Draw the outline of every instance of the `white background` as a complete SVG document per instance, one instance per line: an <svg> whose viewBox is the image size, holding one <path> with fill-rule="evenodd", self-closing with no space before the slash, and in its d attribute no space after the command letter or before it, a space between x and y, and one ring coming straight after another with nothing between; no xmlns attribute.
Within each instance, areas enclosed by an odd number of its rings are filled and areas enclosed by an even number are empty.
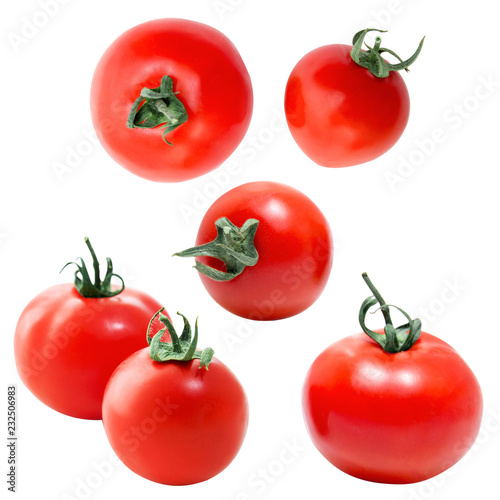
<svg viewBox="0 0 500 500"><path fill-rule="evenodd" d="M496 47L498 13L492 0L477 0L464 9L452 0L302 1L237 0L205 1L143 0L139 2L65 0L44 20L40 0L6 2L2 17L2 164L0 172L0 290L2 346L3 415L7 414L6 386L18 385L18 499L157 498L224 500L296 498L447 499L477 496L478 485L498 499L500 454L499 335L497 324L499 269L498 217L500 77ZM192 319L200 315L201 344L214 346L217 356L233 369L248 393L251 415L247 438L238 456L224 472L203 484L175 488L148 482L116 461L99 421L85 421L64 416L42 405L20 382L14 365L12 342L16 321L27 302L46 287L73 279L71 270L57 274L65 262L88 254L82 238L88 234L100 259L110 255L129 286L141 289L161 300L172 314L179 310ZM387 300L423 318L424 329L454 345L474 371L484 391L485 417L478 442L466 458L444 474L423 483L401 486L374 484L352 478L331 466L311 444L302 421L300 398L302 381L313 359L331 342L360 330L356 317L361 301L369 294L360 276L366 270ZM216 26L234 42L246 63L253 82L255 102L253 118L246 140L229 160L239 173L229 175L223 166L214 173L180 184L157 184L136 177L113 162L99 145L93 143L88 96L93 70L103 51L119 34L138 23L161 17L183 17ZM330 221L336 247L332 276L321 298L302 315L278 322L249 323L223 310L207 295L189 261L171 258L172 253L192 245L204 211L222 193L245 182L264 179L285 182L302 190L317 203ZM411 118L402 139L385 156L362 166L331 170L315 165L299 150L282 121L284 85L293 66L306 52L327 43L350 43L354 32L371 26L389 28L383 43L405 58L412 54L423 34L427 36L420 59L404 77L411 96ZM70 150L85 152L69 171L57 176L55 165L66 163ZM285 464L279 461L286 446L294 446L297 454ZM26 23L35 21L40 25L21 43ZM7 451L0 460L7 469Z"/></svg>

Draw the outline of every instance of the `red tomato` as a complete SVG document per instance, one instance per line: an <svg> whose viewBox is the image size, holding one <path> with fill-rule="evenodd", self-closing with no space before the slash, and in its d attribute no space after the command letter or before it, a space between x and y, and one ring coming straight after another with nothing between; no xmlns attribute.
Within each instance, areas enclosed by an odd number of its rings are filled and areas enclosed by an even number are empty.
<svg viewBox="0 0 500 500"><path fill-rule="evenodd" d="M455 350L445 342L422 331L419 337L411 348L402 352L388 353L364 333L353 335L333 343L316 358L305 379L302 401L306 426L314 444L327 460L344 472L365 480L387 483L412 483L430 478L453 466L469 449L478 435L482 414L482 398L480 386L472 371ZM382 338L385 330L376 330Z"/></svg>
<svg viewBox="0 0 500 500"><path fill-rule="evenodd" d="M91 110L94 127L103 146L113 159L132 173L150 180L164 182L184 181L201 175L219 166L236 148L247 131L252 114L253 98L251 83L247 70L237 50L227 37L215 29L197 22L179 19L159 19L138 25L122 34L105 52L96 68L91 87ZM144 88L158 88L164 76L172 77L173 91L187 112L187 121L167 134L164 141L162 130L154 124L149 128L127 128L129 112ZM174 124L172 119L164 119L162 123Z"/></svg>
<svg viewBox="0 0 500 500"><path fill-rule="evenodd" d="M49 288L35 297L22 312L15 331L14 344L16 365L22 381L37 398L50 407L62 413L75 417L89 419L100 419L104 389L113 370L128 356L143 346L150 317L163 306L152 297L140 291L128 287L113 297L89 298L82 297L73 284L61 284Z"/></svg>
<svg viewBox="0 0 500 500"><path fill-rule="evenodd" d="M183 485L196 483L207 480L225 469L234 458L242 445L248 424L248 402L242 386L229 368L216 358L212 358L208 368L202 367L199 359L160 362L150 358L150 348L145 348L134 353L121 364L113 374L106 389L103 402L103 424L112 448L127 467L143 477L162 484Z"/></svg>
<svg viewBox="0 0 500 500"><path fill-rule="evenodd" d="M284 318L298 314L313 304L320 295L326 284L332 267L333 245L329 224L320 210L309 198L299 191L286 185L272 182L252 182L235 188L221 196L209 209L201 222L196 241L197 247L213 240L218 233L214 222L225 216L234 224L240 227L249 219L255 219L259 221L255 235L254 244L259 258L255 265L246 267L243 272L230 281L217 281L200 273L200 278L211 296L223 307L236 315L255 320L271 320ZM211 257L198 257L198 261L221 271L227 270L224 262Z"/></svg>
<svg viewBox="0 0 500 500"><path fill-rule="evenodd" d="M386 152L398 141L408 122L410 106L408 90L402 78L397 71L393 71L385 78L377 77L367 69L354 62L351 56L352 46L333 44L318 48L305 55L292 70L285 91L285 113L290 131L297 144L308 157L321 166L330 167L346 167L371 161Z"/></svg>

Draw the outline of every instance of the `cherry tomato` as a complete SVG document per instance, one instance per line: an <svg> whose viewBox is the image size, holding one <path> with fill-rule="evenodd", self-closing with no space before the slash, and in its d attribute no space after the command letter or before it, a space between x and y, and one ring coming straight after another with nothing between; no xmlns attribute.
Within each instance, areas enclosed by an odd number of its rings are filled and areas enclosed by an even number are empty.
<svg viewBox="0 0 500 500"><path fill-rule="evenodd" d="M338 44L332 44L315 49L304 56L293 69L289 77L285 92L285 114L290 131L297 144L308 157L321 166L330 167L346 167L371 161L386 152L398 141L408 123L410 106L408 90L400 74L392 68L403 69L414 61L421 49L421 45L406 65L388 65L390 71L383 78L371 72L380 69L380 64L366 63L366 68L354 61L352 56L353 46ZM378 52L385 51L377 46L373 50L360 54L362 62L369 57L376 58L377 63L383 61ZM354 39L360 45L364 38L359 32Z"/></svg>
<svg viewBox="0 0 500 500"><path fill-rule="evenodd" d="M339 469L353 476L370 481L388 483L411 483L431 478L452 466L470 449L478 433L482 414L482 395L477 379L466 363L452 347L438 338L420 330L420 320L410 320L411 333L407 324L397 330L395 348L389 353L380 346L388 339L387 329L351 335L330 345L314 361L305 379L302 402L306 425L313 442L323 456ZM397 351L410 335L414 344L405 350ZM368 307L377 302L370 301Z"/></svg>
<svg viewBox="0 0 500 500"><path fill-rule="evenodd" d="M137 351L120 364L112 376L106 389L103 402L103 423L106 434L114 451L128 468L145 478L162 484L181 485L197 483L211 478L227 467L237 454L243 442L248 423L248 402L242 386L229 368L213 356L211 348L196 352L194 360L186 350L196 349L197 329L193 338L184 333L179 339L168 324L172 340L176 339L178 343L177 352L171 343L151 341L151 346ZM159 349L153 352L155 342Z"/></svg>
<svg viewBox="0 0 500 500"><path fill-rule="evenodd" d="M15 358L18 371L23 382L38 399L50 407L62 413L75 417L87 419L100 419L103 393L110 376L119 363L144 345L144 332L152 315L162 307L160 303L144 292L127 287L120 292L113 287L108 288L109 296L105 296L105 286L101 287L102 297L84 297L72 283L52 286L33 298L22 312L15 331L14 342Z"/></svg>
<svg viewBox="0 0 500 500"><path fill-rule="evenodd" d="M202 175L220 165L236 148L247 131L252 114L253 96L250 78L240 55L229 39L216 29L197 22L180 19L159 19L141 24L125 32L107 49L96 67L91 88L91 110L94 127L101 143L112 158L132 173L150 180L164 182L182 181Z"/></svg>
<svg viewBox="0 0 500 500"><path fill-rule="evenodd" d="M255 320L274 320L296 315L311 306L321 294L328 280L333 261L333 244L329 224L319 208L303 193L287 185L271 182L252 182L232 189L216 200L206 213L200 225L196 241L197 247L176 254L182 256L199 256L196 266L203 284L213 299L230 312L243 317ZM205 245L215 239L219 233L219 240L211 245L212 253Z"/></svg>

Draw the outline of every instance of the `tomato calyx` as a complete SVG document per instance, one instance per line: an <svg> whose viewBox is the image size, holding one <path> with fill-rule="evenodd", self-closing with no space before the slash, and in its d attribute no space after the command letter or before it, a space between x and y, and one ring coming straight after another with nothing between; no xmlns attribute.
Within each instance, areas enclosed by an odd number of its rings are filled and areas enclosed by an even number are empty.
<svg viewBox="0 0 500 500"><path fill-rule="evenodd" d="M150 347L150 358L158 362L178 361L182 362L200 358L200 363L199 368L205 367L207 371L214 354L214 350L210 347L202 350L197 350L198 334L198 319L195 323L195 327L194 336L192 336L191 327L189 322L185 316L178 312L184 321L184 330L179 338L174 327L168 316L161 313L165 308L161 308L153 317L150 321L147 332L147 340ZM166 326L161 329L151 338L151 332L154 320L157 318ZM171 342L165 342L161 340L163 335L167 330L170 335Z"/></svg>
<svg viewBox="0 0 500 500"><path fill-rule="evenodd" d="M78 262L69 262L61 269L60 273L68 266L73 264L77 266L77 270L75 273L75 279L74 283L75 287L81 296L85 298L102 298L116 296L124 290L125 286L123 279L117 274L113 273L113 265L110 257L106 257L107 265L104 281L100 279L100 265L96 255L88 237L83 238L93 258L94 278L93 284L85 263L81 257L77 258ZM114 276L121 281L121 286L113 290L111 281Z"/></svg>
<svg viewBox="0 0 500 500"><path fill-rule="evenodd" d="M248 219L241 228L235 225L226 217L222 217L215 222L217 230L217 237L211 242L197 247L193 247L174 254L174 256L189 257L207 256L217 258L225 263L227 271L220 271L197 261L194 268L204 275L216 281L228 281L233 279L242 273L247 266L254 266L258 261L259 256L254 244L254 239L259 223L257 219Z"/></svg>
<svg viewBox="0 0 500 500"><path fill-rule="evenodd" d="M169 75L163 76L159 87L151 89L144 87L141 91L140 95L135 101L130 111L127 121L127 128L154 128L160 125L164 128L163 135L163 139L168 145L172 146L165 136L187 121L188 117L187 112L183 104L177 97L178 92L173 92L173 81Z"/></svg>
<svg viewBox="0 0 500 500"><path fill-rule="evenodd" d="M419 318L413 319L403 310L396 306L386 304L386 303L365 272L361 275L374 295L364 300L360 308L359 317L360 324L363 330L368 336L374 340L388 353L397 353L410 349L418 339L421 333L421 322ZM384 329L385 335L382 335L367 328L365 322L366 315L371 307L377 303L380 305L380 309L383 313L386 324ZM408 319L408 323L396 328L393 325L389 309L391 306L398 310Z"/></svg>
<svg viewBox="0 0 500 500"><path fill-rule="evenodd" d="M369 70L375 77L384 78L389 76L390 72L403 70L408 71L409 66L414 63L421 51L425 38L423 37L417 49L413 55L404 62L396 53L389 49L380 47L381 43L381 38L377 35L373 48L364 43L368 50L364 51L362 49L364 38L369 31L385 32L388 30L382 30L373 28L359 31L353 36L353 47L351 53L352 59L359 65ZM380 55L384 52L390 54L400 61L398 64L390 64Z"/></svg>

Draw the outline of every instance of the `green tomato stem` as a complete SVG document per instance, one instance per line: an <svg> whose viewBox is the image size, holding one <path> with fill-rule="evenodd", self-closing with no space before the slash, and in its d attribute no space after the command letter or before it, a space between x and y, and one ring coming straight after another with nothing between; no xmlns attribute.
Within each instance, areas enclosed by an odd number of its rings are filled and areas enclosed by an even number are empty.
<svg viewBox="0 0 500 500"><path fill-rule="evenodd" d="M257 264L259 256L254 244L254 239L259 223L257 219L248 219L241 228L233 224L228 218L222 217L215 222L217 230L217 236L213 241L206 244L190 248L174 254L174 256L187 257L208 256L216 258L223 261L226 266L226 272L217 270L211 267L198 262L194 266L200 273L216 281L228 281L233 279L244 271L247 266L253 266Z"/></svg>
<svg viewBox="0 0 500 500"><path fill-rule="evenodd" d="M81 257L77 258L77 262L69 262L61 269L61 273L68 265L77 265L74 283L75 287L82 297L89 298L102 298L116 296L124 290L125 286L124 281L120 275L114 274L112 260L108 257L106 258L107 264L106 273L104 278L101 282L100 273L100 265L94 250L88 237L83 238L92 257L94 273L94 282L92 282L85 263ZM113 290L111 281L114 276L121 281L121 286L117 289Z"/></svg>
<svg viewBox="0 0 500 500"><path fill-rule="evenodd" d="M195 359L200 359L200 363L199 368L205 367L207 371L214 354L214 350L210 347L202 350L197 350L198 334L198 320L196 320L194 336L192 336L191 327L186 317L178 312L184 321L184 328L180 338L168 316L161 313L165 308L161 308L151 319L147 331L147 341L150 346L150 358L155 361L164 363L172 361L185 362ZM161 329L151 338L152 325L156 317L166 326ZM164 342L161 340L163 335L167 330L169 334L172 342Z"/></svg>
<svg viewBox="0 0 500 500"><path fill-rule="evenodd" d="M173 82L170 76L166 75L162 77L160 86L153 89L143 88L139 96L135 101L130 111L127 121L127 128L154 128L161 125L164 129L163 134L163 139L168 145L172 146L165 136L187 121L188 117L186 109L173 90Z"/></svg>
<svg viewBox="0 0 500 500"><path fill-rule="evenodd" d="M381 38L377 37L373 48L365 44L368 50L363 51L362 48L366 34L371 31L386 32L386 30L381 30L373 28L359 31L353 36L353 47L351 51L351 58L359 65L369 70L375 76L381 78L388 77L391 71L398 71L403 70L408 71L408 67L415 62L422 49L425 37L421 41L417 49L413 55L405 61L393 51L389 49L381 47ZM384 52L390 54L396 58L399 62L398 64L390 64L381 56Z"/></svg>
<svg viewBox="0 0 500 500"><path fill-rule="evenodd" d="M386 304L380 293L365 272L362 277L374 295L369 297L362 303L359 314L359 319L361 327L366 334L375 341L388 353L396 353L408 350L413 346L420 336L421 332L421 322L419 318L413 319L403 310L396 306ZM380 334L367 328L365 322L367 314L370 308L377 304L379 304L386 323L384 330L384 334ZM398 309L407 319L409 322L396 328L393 325L389 311L390 306Z"/></svg>
<svg viewBox="0 0 500 500"><path fill-rule="evenodd" d="M386 323L392 325L392 320L390 314L389 308L385 301L381 295L368 276L366 272L361 275L381 307L380 308L384 316Z"/></svg>

